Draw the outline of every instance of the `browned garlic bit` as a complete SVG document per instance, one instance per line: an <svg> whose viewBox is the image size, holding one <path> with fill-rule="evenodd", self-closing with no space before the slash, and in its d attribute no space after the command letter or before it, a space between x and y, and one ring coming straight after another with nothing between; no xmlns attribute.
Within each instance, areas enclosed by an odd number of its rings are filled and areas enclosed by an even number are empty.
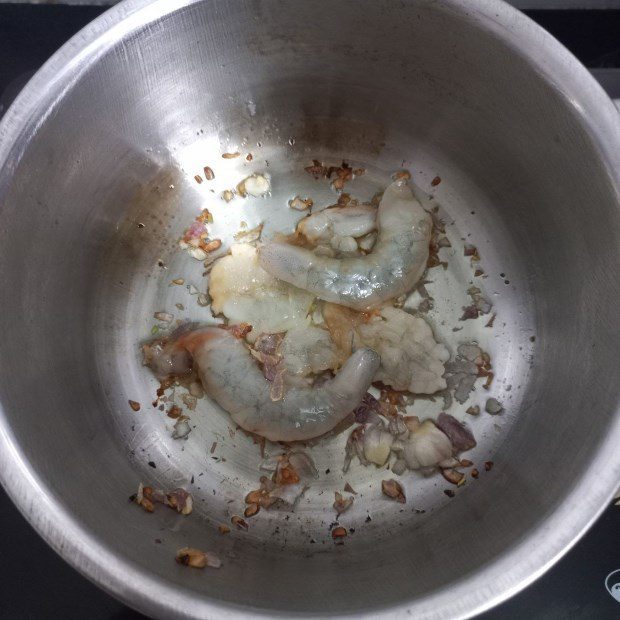
<svg viewBox="0 0 620 620"><path fill-rule="evenodd" d="M331 533L333 539L336 540L340 540L346 537L347 537L347 530L343 527L342 526L338 526L333 529Z"/></svg>
<svg viewBox="0 0 620 620"><path fill-rule="evenodd" d="M239 323L241 324L221 326L223 330L224 329L228 331L236 338L240 339L244 339L248 333L252 332L252 325L245 323Z"/></svg>
<svg viewBox="0 0 620 620"><path fill-rule="evenodd" d="M159 503L164 504L169 507L184 515L190 515L193 509L193 498L185 489L179 488L167 493L161 490L146 486L140 483L136 494L130 498L143 508L146 512L154 512L154 503Z"/></svg>
<svg viewBox="0 0 620 620"><path fill-rule="evenodd" d="M241 530L245 530L247 531L249 527L246 521L237 515L233 515L231 519L231 522L237 529Z"/></svg>
<svg viewBox="0 0 620 620"><path fill-rule="evenodd" d="M215 177L213 170L210 167L206 166L204 168L204 173L205 179L209 181L214 179Z"/></svg>
<svg viewBox="0 0 620 620"><path fill-rule="evenodd" d="M445 479L449 482L458 486L464 483L465 478L464 474L454 469L442 469L442 474Z"/></svg>
<svg viewBox="0 0 620 620"><path fill-rule="evenodd" d="M255 504L251 504L247 506L244 512L244 516L247 518L250 518L254 516L259 513L260 507L257 503Z"/></svg>
<svg viewBox="0 0 620 620"><path fill-rule="evenodd" d="M206 568L204 567L220 568L221 564L221 561L215 553L209 551L205 552L198 549L188 547L184 547L177 552L176 557L177 563L195 568Z"/></svg>
<svg viewBox="0 0 620 620"><path fill-rule="evenodd" d="M354 499L353 497L343 498L342 494L338 492L335 492L335 500L333 504L333 507L336 511L338 517L352 506Z"/></svg>
<svg viewBox="0 0 620 620"><path fill-rule="evenodd" d="M153 315L155 319L163 322L168 323L172 322L174 318L174 315L166 312L155 312L154 315Z"/></svg>
<svg viewBox="0 0 620 620"><path fill-rule="evenodd" d="M141 409L141 405L139 402L131 400L128 400L128 402L132 410L137 412L138 411Z"/></svg>
<svg viewBox="0 0 620 620"><path fill-rule="evenodd" d="M343 161L340 167L333 166L327 167L317 160L313 160L313 165L305 168L305 171L312 175L316 180L321 177L331 179L333 174L336 177L331 184L333 189L337 191L341 191L347 182L353 180L355 177L363 175L366 170L362 168L354 169L347 163Z"/></svg>
<svg viewBox="0 0 620 620"><path fill-rule="evenodd" d="M314 463L306 453L301 451L292 451L269 460L262 466L273 472L272 479L261 475L260 482L260 488L249 492L245 497L245 501L248 506L245 513L245 517L251 517L258 513L260 508L270 509L273 505L283 508L293 509L307 488L307 481L318 476Z"/></svg>
<svg viewBox="0 0 620 620"><path fill-rule="evenodd" d="M298 195L291 199L288 203L289 207L295 210L302 211L309 209L313 206L313 201L309 198L303 199Z"/></svg>
<svg viewBox="0 0 620 620"><path fill-rule="evenodd" d="M316 179L327 176L327 172L328 168L324 166L321 162L317 160L313 160L312 166L306 167L305 171L310 174Z"/></svg>
<svg viewBox="0 0 620 620"><path fill-rule="evenodd" d="M227 525L221 524L218 526L218 530L220 534L224 535L230 533L231 530L230 529Z"/></svg>
<svg viewBox="0 0 620 620"><path fill-rule="evenodd" d="M209 253L214 251L218 249L222 246L222 241L219 239L215 239L208 242L201 246L200 247L204 252Z"/></svg>
<svg viewBox="0 0 620 620"><path fill-rule="evenodd" d="M344 487L345 492L347 492L357 495L357 493L351 486L348 482L347 482Z"/></svg>
<svg viewBox="0 0 620 620"><path fill-rule="evenodd" d="M391 479L389 480L383 480L381 484L383 494L390 498L395 500L400 503L406 503L406 500L403 488L395 479Z"/></svg>
<svg viewBox="0 0 620 620"><path fill-rule="evenodd" d="M410 180L411 178L411 173L407 170L401 170L396 172L392 175L392 179L395 181L400 180Z"/></svg>
<svg viewBox="0 0 620 620"><path fill-rule="evenodd" d="M232 153L223 153L222 156L223 159L233 159L238 157L242 154L238 152L234 152Z"/></svg>
<svg viewBox="0 0 620 620"><path fill-rule="evenodd" d="M462 321L475 319L483 315L489 314L492 308L492 304L482 296L481 290L478 287L472 286L467 290L467 294L472 298L472 304L463 308L463 314L460 319Z"/></svg>
<svg viewBox="0 0 620 620"><path fill-rule="evenodd" d="M248 195L255 197L259 197L267 194L270 190L270 182L268 176L261 174L253 174L240 182L236 188L238 195L245 197Z"/></svg>
<svg viewBox="0 0 620 620"><path fill-rule="evenodd" d="M168 411L167 412L167 417L169 417L173 419L177 419L181 417L182 416L182 412L181 408L176 405L172 405Z"/></svg>
<svg viewBox="0 0 620 620"><path fill-rule="evenodd" d="M485 377L486 381L483 387L488 390L494 377L489 355L475 344L460 344L457 350L457 355L455 359L445 364L446 372L445 376L449 389L454 390L454 397L459 403L463 403L468 399L478 377ZM471 407L467 412L472 415L478 415L476 407Z"/></svg>

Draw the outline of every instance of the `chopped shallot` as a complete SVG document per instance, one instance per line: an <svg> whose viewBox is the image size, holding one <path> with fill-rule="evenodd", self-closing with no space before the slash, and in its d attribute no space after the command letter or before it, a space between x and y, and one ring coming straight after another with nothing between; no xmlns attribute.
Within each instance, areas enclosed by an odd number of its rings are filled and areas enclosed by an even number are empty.
<svg viewBox="0 0 620 620"><path fill-rule="evenodd" d="M175 439L182 439L187 437L191 431L191 428L188 422L189 418L185 416L180 416L177 420L173 427L172 438Z"/></svg>
<svg viewBox="0 0 620 620"><path fill-rule="evenodd" d="M353 412L356 422L361 423L379 422L380 420L378 417L382 410L382 405L374 396L367 392L363 397L361 403Z"/></svg>
<svg viewBox="0 0 620 620"><path fill-rule="evenodd" d="M381 427L373 425L368 428L364 434L363 450L365 459L369 462L373 463L379 466L385 465L389 456L394 439L391 433Z"/></svg>
<svg viewBox="0 0 620 620"><path fill-rule="evenodd" d="M473 286L468 289L467 293L472 299L472 304L466 307L463 307L463 314L460 319L461 321L478 318L479 316L488 314L492 308L492 304L483 297L481 291L478 287Z"/></svg>
<svg viewBox="0 0 620 620"><path fill-rule="evenodd" d="M352 431L347 441L345 449L345 458L342 471L345 473L349 470L350 464L354 456L358 457L362 465L368 465L368 461L365 459L363 447L365 427L363 426L359 426Z"/></svg>
<svg viewBox="0 0 620 620"><path fill-rule="evenodd" d="M403 439L407 437L409 433L409 429L405 421L405 417L400 414L397 414L390 417L388 424L388 430L395 438L399 438Z"/></svg>
<svg viewBox="0 0 620 620"><path fill-rule="evenodd" d="M487 377L487 382L484 387L488 387L493 377L491 370L490 358L481 348L473 344L462 344L458 346L456 359L445 364L446 372L445 376L447 383L449 389L454 389L454 397L460 403L464 403L468 398L478 377Z"/></svg>
<svg viewBox="0 0 620 620"><path fill-rule="evenodd" d="M233 238L238 243L246 243L250 244L260 240L262 232L264 226L262 222L261 224L252 229L245 231L241 231L235 234Z"/></svg>
<svg viewBox="0 0 620 620"><path fill-rule="evenodd" d="M288 460L290 465L296 469L296 470L302 478L318 478L318 472L314 463L310 456L305 452L297 450L298 451L293 451L288 454Z"/></svg>
<svg viewBox="0 0 620 620"><path fill-rule="evenodd" d="M396 475L402 475L407 469L407 465L405 460L403 459L397 459L396 461L391 468L392 472Z"/></svg>
<svg viewBox="0 0 620 620"><path fill-rule="evenodd" d="M459 452L469 450L476 446L476 441L470 430L463 424L447 413L441 412L438 417L436 424L437 428L443 432L450 440L455 450Z"/></svg>
<svg viewBox="0 0 620 620"><path fill-rule="evenodd" d="M503 407L501 403L497 399L493 398L489 398L486 402L485 407L486 412L492 415L497 415L503 411Z"/></svg>
<svg viewBox="0 0 620 620"><path fill-rule="evenodd" d="M268 176L260 174L253 174L242 181L238 184L236 189L238 194L245 198L248 194L254 197L259 197L270 191L270 182Z"/></svg>
<svg viewBox="0 0 620 620"><path fill-rule="evenodd" d="M402 456L406 462L409 469L425 469L435 467L445 460L452 458L452 454L453 448L449 438L441 431L437 427L431 420L425 420L415 431L410 433L408 440L402 443Z"/></svg>
<svg viewBox="0 0 620 620"><path fill-rule="evenodd" d="M228 331L236 338L241 340L245 338L252 330L252 325L245 323L241 323L232 325L222 326L222 328Z"/></svg>

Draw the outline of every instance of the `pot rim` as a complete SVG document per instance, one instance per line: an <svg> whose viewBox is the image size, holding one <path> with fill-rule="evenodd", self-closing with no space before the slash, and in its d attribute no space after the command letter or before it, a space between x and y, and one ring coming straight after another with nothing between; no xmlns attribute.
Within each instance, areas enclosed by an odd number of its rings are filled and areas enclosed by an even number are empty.
<svg viewBox="0 0 620 620"><path fill-rule="evenodd" d="M93 532L82 526L45 485L25 459L0 407L0 482L26 519L56 552L81 573L112 595L145 614L161 618L302 617L306 615L256 609L220 602L172 585L126 558L120 558L106 549ZM594 459L572 486L554 512L513 549L477 572L445 588L412 601L354 616L378 618L413 616L417 618L468 617L492 608L532 583L558 560L579 540L609 503L620 479L620 416L616 415ZM445 10L466 14L467 19L478 23L536 66L541 75L569 100L599 151L610 178L614 180L620 205L620 117L612 102L586 68L552 36L519 11L500 0L440 0L435 3ZM75 35L48 60L23 89L0 122L0 178L14 171L30 140L64 94L79 78L82 72L127 34L162 16L204 0L125 0L104 13Z"/></svg>

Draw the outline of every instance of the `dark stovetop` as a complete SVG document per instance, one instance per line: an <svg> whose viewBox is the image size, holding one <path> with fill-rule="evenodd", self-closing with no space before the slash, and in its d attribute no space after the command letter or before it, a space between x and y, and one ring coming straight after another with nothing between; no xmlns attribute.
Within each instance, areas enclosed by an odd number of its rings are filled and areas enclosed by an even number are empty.
<svg viewBox="0 0 620 620"><path fill-rule="evenodd" d="M4 493L0 489L0 579L2 598L0 617L9 619L50 618L104 620L138 619L143 617L109 596L81 576L55 554L23 519ZM480 616L480 620L520 620L525 617L535 620L576 619L620 619L620 601L615 601L605 589L604 581L608 574L620 568L620 507L610 506L591 530L561 561L531 586L500 606ZM0 115L33 72L67 39L103 11L103 7L17 4L0 4ZM555 11L525 11L536 21L549 30L595 73L613 97L620 97L620 10L589 11L559 10Z"/></svg>

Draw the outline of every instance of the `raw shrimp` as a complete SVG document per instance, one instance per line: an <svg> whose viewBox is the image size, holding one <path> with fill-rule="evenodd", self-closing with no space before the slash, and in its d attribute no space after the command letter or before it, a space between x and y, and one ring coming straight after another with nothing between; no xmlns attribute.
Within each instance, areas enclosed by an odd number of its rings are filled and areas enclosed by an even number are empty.
<svg viewBox="0 0 620 620"><path fill-rule="evenodd" d="M373 250L364 257L339 259L316 255L307 249L276 241L263 245L259 250L259 262L264 269L278 278L314 294L322 299L360 310L369 309L411 290L423 273L427 263L432 223L430 215L426 213L407 185L400 180L391 184L385 191L377 212L378 237Z"/></svg>
<svg viewBox="0 0 620 620"><path fill-rule="evenodd" d="M376 226L377 209L369 204L349 207L330 207L315 213L301 220L297 226L297 231L313 244L329 243L332 237L361 237L374 230Z"/></svg>
<svg viewBox="0 0 620 620"><path fill-rule="evenodd" d="M162 352L164 356L179 357L178 352L183 349L189 353L207 394L229 413L234 421L246 430L262 436L272 441L294 441L315 438L331 430L359 405L379 366L379 355L370 349L359 349L347 360L338 374L317 387L288 389L281 400L275 402L270 399L270 385L242 341L234 337L229 331L216 327L206 327L188 333L166 346ZM151 358L151 366L157 369L167 367L159 359L156 364Z"/></svg>

